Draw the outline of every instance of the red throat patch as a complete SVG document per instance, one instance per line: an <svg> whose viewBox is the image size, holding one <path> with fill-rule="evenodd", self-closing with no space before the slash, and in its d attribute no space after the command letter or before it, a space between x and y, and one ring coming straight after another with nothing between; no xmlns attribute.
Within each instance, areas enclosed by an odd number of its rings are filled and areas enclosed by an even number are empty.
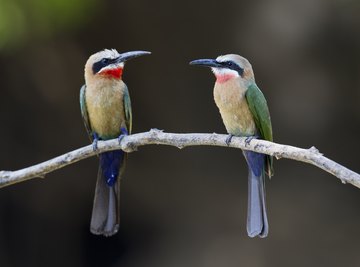
<svg viewBox="0 0 360 267"><path fill-rule="evenodd" d="M223 83L235 77L235 75L231 74L219 74L221 75L216 75L216 82L221 83Z"/></svg>
<svg viewBox="0 0 360 267"><path fill-rule="evenodd" d="M117 79L121 79L122 78L123 68L119 67L119 68L104 70L106 71L102 72L103 75Z"/></svg>

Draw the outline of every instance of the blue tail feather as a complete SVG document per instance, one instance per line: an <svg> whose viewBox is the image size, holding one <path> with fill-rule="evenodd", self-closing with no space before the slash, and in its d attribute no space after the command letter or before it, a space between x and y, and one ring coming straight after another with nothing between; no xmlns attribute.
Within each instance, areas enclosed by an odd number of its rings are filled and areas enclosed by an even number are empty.
<svg viewBox="0 0 360 267"><path fill-rule="evenodd" d="M248 185L248 204L247 227L248 235L251 237L259 236L260 237L266 237L269 229L266 210L265 195L265 184L264 177L265 172L264 168L265 162L265 155L250 151L243 151L245 157L248 165L249 170Z"/></svg>
<svg viewBox="0 0 360 267"><path fill-rule="evenodd" d="M252 171L255 175L255 176L259 176L263 173L264 169L265 159L265 155L263 154L258 153L250 151L245 151L247 150L243 151L243 152L247 162Z"/></svg>
<svg viewBox="0 0 360 267"><path fill-rule="evenodd" d="M115 183L119 175L120 168L124 157L124 151L120 150L115 150L117 151L113 151L102 153L99 155L100 159L100 164L103 175L105 179L106 184L111 187L114 186Z"/></svg>

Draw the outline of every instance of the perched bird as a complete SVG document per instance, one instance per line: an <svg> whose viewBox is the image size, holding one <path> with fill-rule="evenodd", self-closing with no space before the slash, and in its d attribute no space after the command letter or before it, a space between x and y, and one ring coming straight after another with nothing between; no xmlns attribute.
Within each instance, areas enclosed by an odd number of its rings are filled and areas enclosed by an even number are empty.
<svg viewBox="0 0 360 267"><path fill-rule="evenodd" d="M80 91L80 104L82 116L86 129L93 143L94 150L96 150L98 140L103 140L119 138L119 143L124 135L131 134L132 124L132 115L130 97L127 87L122 80L122 75L125 61L137 57L150 54L150 52L142 51L133 51L120 54L114 49L110 50L106 49L90 56L85 65L85 84ZM119 225L120 178L124 170L126 158L125 152L121 150L117 150L103 153L99 155L100 162L94 199L90 229L92 233L100 235L109 236L113 235L118 231Z"/></svg>
<svg viewBox="0 0 360 267"><path fill-rule="evenodd" d="M191 61L190 64L195 65L211 67L216 79L214 90L214 99L216 104L219 109L222 119L228 133L230 134L226 141L229 145L232 136L239 136L248 137L246 142L250 142L252 138L259 138L271 141L273 140L271 120L266 100L263 94L256 84L252 67L248 60L236 54L227 54L229 55L220 56L215 59L202 59ZM247 232L250 237L266 237L268 234L268 222L266 210L265 193L265 172L270 178L273 174L273 161L272 157L266 155L244 150L243 153L247 162L248 168L248 201Z"/></svg>

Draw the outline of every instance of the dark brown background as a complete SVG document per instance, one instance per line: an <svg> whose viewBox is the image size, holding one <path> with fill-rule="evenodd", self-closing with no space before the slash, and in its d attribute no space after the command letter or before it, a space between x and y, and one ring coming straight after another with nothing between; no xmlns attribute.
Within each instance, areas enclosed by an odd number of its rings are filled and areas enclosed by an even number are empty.
<svg viewBox="0 0 360 267"><path fill-rule="evenodd" d="M153 55L129 62L125 70L124 79L130 89L134 118L134 132L146 131L154 127L171 132L225 132L212 96L213 77L209 70L187 66L190 60L236 52L249 59L253 66L258 84L268 99L276 142L308 148L313 145L327 156L359 173L360 99L360 6L358 1L313 0L297 1L104 1L86 0L16 1L4 0L0 6L0 103L1 145L0 170L14 170L46 160L89 143L80 115L78 99L79 89L84 82L83 67L89 55L104 48L115 48L121 51L140 49L152 51ZM147 146L132 154L122 184L120 233L110 239L89 234L89 225L98 159L91 158L49 174L45 180L35 179L0 190L0 266L207 266L360 266L360 191L354 187L342 184L334 177L312 166L288 160L275 161L275 176L267 185L267 199L271 233L267 239L249 239L246 234L247 171L240 150L210 147L195 147L182 150L161 146Z"/></svg>

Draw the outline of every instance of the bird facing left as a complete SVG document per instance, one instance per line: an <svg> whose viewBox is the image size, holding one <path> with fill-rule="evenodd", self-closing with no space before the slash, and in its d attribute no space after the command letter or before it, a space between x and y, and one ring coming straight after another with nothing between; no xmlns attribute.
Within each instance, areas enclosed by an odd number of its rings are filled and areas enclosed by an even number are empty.
<svg viewBox="0 0 360 267"><path fill-rule="evenodd" d="M269 141L273 141L272 126L268 106L265 98L263 94L256 84L253 70L249 61L240 55L231 54L220 56L215 59L200 59L190 62L191 65L203 66L211 68L216 78L214 89L214 100L219 109L224 125L229 134L226 144L230 143L232 136L246 136L249 143L252 138L261 138ZM244 150L243 153L248 165L248 205L247 230L249 237L253 237L258 236L263 238L268 235L269 228L266 209L265 184L265 172L271 177L273 174L273 160L271 156Z"/></svg>
<svg viewBox="0 0 360 267"><path fill-rule="evenodd" d="M128 89L122 78L124 67L126 61L137 57L150 54L150 52L144 51L134 51L122 53L118 53L115 49L105 49L90 56L85 65L85 82L80 91L80 104L82 117L88 134L93 143L93 149L96 150L98 140L105 140L119 138L119 143L125 135L131 134L132 126L132 118L131 103ZM126 160L126 153L120 149L115 151L106 152L99 154L99 166L94 199L90 229L93 234L108 236L116 234L119 228L120 214L119 208L120 204L120 179L124 171Z"/></svg>

